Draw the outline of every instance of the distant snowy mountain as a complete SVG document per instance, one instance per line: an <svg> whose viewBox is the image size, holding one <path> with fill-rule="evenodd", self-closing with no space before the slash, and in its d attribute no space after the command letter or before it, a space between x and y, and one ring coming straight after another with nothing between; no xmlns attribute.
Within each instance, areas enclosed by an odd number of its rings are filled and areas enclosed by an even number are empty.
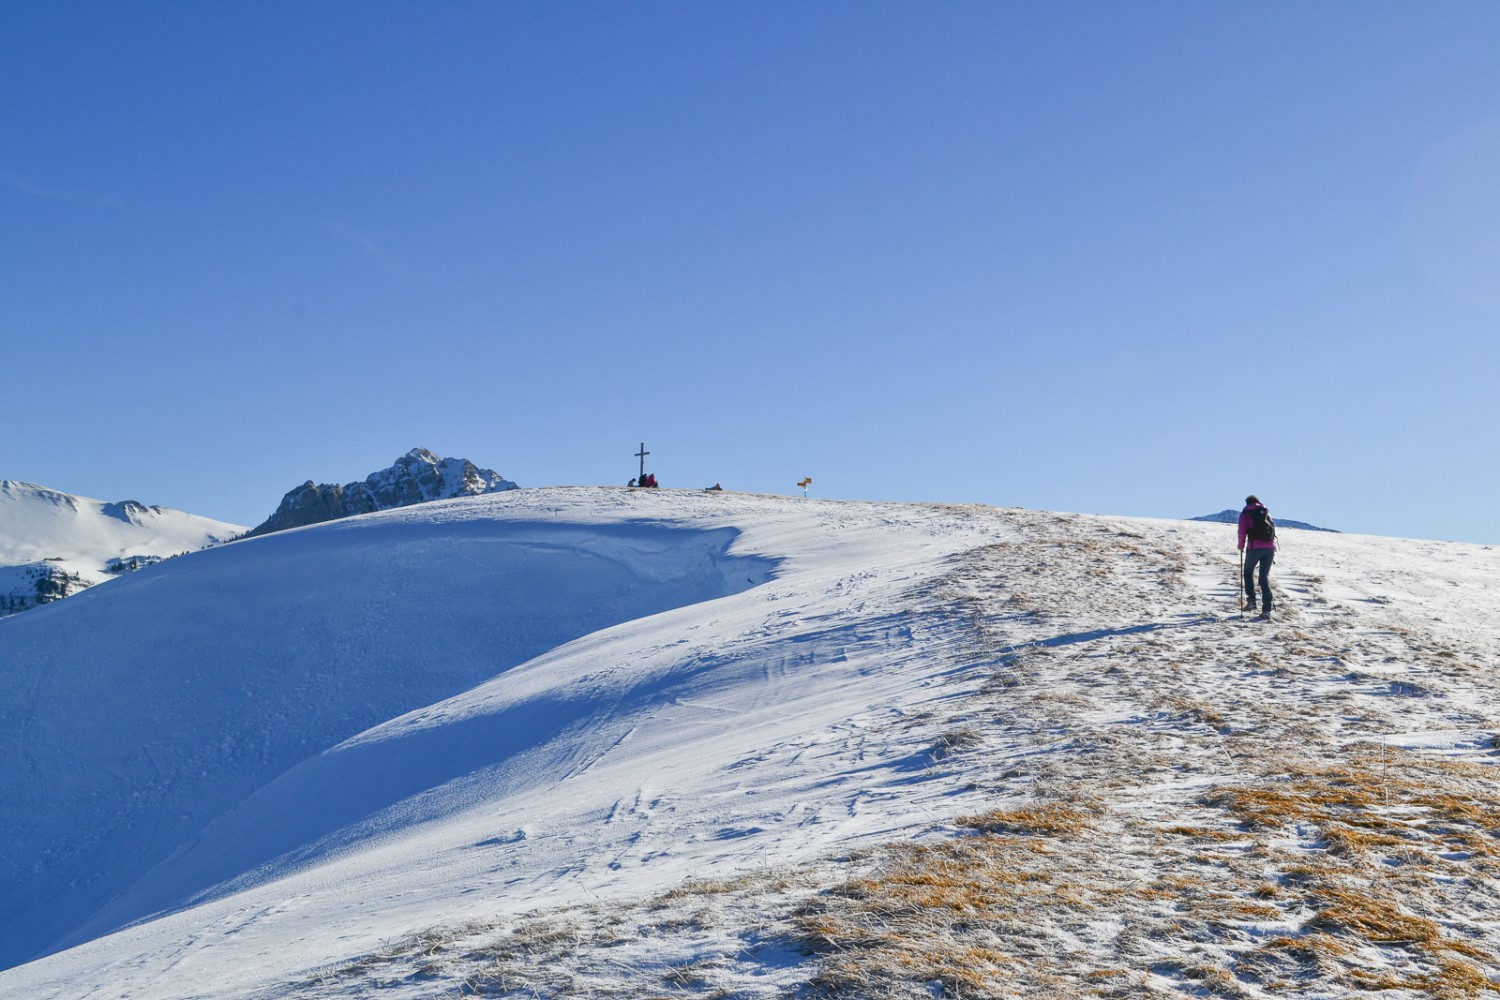
<svg viewBox="0 0 1500 1000"><path fill-rule="evenodd" d="M1189 520L1236 524L1241 511L1234 509L1226 509L1217 513L1190 518ZM1324 528L1304 522L1274 517L1277 528L1293 528L1307 530L1338 533L1336 529Z"/></svg>
<svg viewBox="0 0 1500 1000"><path fill-rule="evenodd" d="M1492 994L1500 963L1494 811L1500 562L1485 546L1311 533L1275 569L1277 619L1241 620L1235 564L1221 525L952 505L839 502L692 490L542 488L427 503L211 548L0 624L0 997L34 1000L305 1000L558 997L649 998L1204 996L1462 997Z"/></svg>
<svg viewBox="0 0 1500 1000"><path fill-rule="evenodd" d="M492 470L479 468L466 459L441 458L427 449L415 448L400 458L389 468L373 473L363 481L343 485L329 484L316 485L310 480L286 494L277 510L263 523L252 530L250 535L259 535L366 513L397 508L428 501L509 491L519 487Z"/></svg>
<svg viewBox="0 0 1500 1000"><path fill-rule="evenodd" d="M10 614L64 597L114 577L176 555L230 540L244 531L243 527L159 506L148 506L135 501L109 502L76 496L34 484L0 480L0 615Z"/></svg>

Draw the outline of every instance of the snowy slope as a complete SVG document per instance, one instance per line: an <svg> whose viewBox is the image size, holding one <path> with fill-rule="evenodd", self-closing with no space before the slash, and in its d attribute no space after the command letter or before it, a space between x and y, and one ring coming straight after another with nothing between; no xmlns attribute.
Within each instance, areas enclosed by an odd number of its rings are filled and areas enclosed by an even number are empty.
<svg viewBox="0 0 1500 1000"><path fill-rule="evenodd" d="M179 511L130 501L108 502L72 495L32 484L0 480L0 595L29 604L34 597L37 571L43 568L78 579L71 591L115 578L109 567L115 560L145 564L226 541L244 532L246 528ZM0 606L0 615L10 606Z"/></svg>
<svg viewBox="0 0 1500 1000"><path fill-rule="evenodd" d="M1408 985L1494 971L1494 847L1412 788L1444 788L1451 802L1483 802L1494 751L1497 557L1488 548L1335 535L1301 535L1278 562L1282 620L1252 625L1234 614L1233 537L1225 526L939 506L843 503L690 491L526 490L376 514L217 548L0 624L0 776L6 964L65 946L69 949L0 974L0 996L81 997L484 995L777 995L809 981L864 985L868 995L1059 995L1122 975L1139 988L1195 994L1222 975L1244 996L1273 995L1276 976L1345 996L1351 965ZM1382 748L1387 842L1330 850L1337 816L1265 817L1268 792L1367 774L1371 746ZM1328 903L1387 879L1394 855L1416 881L1389 887L1426 949L1393 944ZM944 881L930 868L935 852L1000 851L1006 877L972 901L898 895ZM986 865L966 856L955 891L985 879ZM1049 892L997 912L1030 879ZM875 934L869 912L885 926L918 914L928 923Z"/></svg>

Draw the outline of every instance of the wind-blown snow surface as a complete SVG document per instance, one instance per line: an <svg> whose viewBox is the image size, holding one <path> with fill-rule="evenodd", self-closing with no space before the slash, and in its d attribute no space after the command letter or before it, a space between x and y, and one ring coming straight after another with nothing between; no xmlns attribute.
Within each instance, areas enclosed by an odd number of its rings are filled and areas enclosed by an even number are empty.
<svg viewBox="0 0 1500 1000"><path fill-rule="evenodd" d="M794 883L810 898L858 872L852 848L955 838L955 816L1033 800L1091 802L1091 829L1048 848L1058 871L1085 868L1122 885L1118 902L1077 925L1035 909L1006 945L1016 955L1037 935L1079 975L1134 970L1139 988L1202 992L1207 968L1228 968L1243 996L1271 987L1235 964L1268 940L1331 936L1332 918L1289 890L1283 905L1253 884L1244 892L1263 912L1219 935L1194 932L1182 899L1164 916L1168 873L1155 822L1193 823L1223 856L1208 867L1252 866L1269 885L1280 853L1328 854L1308 828L1261 836L1214 793L1273 780L1296 760L1334 762L1363 745L1488 765L1494 752L1498 559L1485 547L1334 535L1299 536L1279 557L1280 620L1266 625L1236 620L1232 530L1218 525L937 506L824 502L695 491L528 490L402 509L251 540L194 555L0 624L1 941L7 965L66 949L0 974L0 995L37 997L348 996L383 988L410 997L534 988L490 967L503 947L487 940L544 913L566 914L572 949L531 961L535 977L564 976L576 995L658 995L664 973L675 990L773 996L830 971L794 926ZM1443 882L1405 890L1403 905L1438 910L1469 961L1494 976L1496 864L1475 847L1445 851ZM685 885L799 871L707 928L701 898L664 903ZM1357 955L1362 966L1419 983L1423 958L1377 942ZM643 950L598 929L623 923L649 936ZM471 957L435 962L436 943L457 941Z"/></svg>

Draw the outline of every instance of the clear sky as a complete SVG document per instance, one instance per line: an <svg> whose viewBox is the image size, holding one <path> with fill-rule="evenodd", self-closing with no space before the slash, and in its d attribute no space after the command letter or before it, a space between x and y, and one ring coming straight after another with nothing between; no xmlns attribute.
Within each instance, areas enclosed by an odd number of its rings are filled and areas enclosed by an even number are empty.
<svg viewBox="0 0 1500 1000"><path fill-rule="evenodd" d="M1168 517L1213 513L1257 492L1279 516L1365 533L1498 543L1496 437L1500 339L1500 4L1144 2L195 3L7 3L0 7L0 373L10 405L0 475L98 498L142 500L249 525L263 520L296 484L358 480L416 446L472 460L526 486L626 482L642 440L664 485L791 493L810 474L813 496L962 502Z"/></svg>

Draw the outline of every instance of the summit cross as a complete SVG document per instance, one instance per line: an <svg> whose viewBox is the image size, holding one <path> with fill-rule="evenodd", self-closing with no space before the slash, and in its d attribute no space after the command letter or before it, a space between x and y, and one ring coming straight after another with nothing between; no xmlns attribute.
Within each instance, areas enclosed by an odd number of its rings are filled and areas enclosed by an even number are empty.
<svg viewBox="0 0 1500 1000"><path fill-rule="evenodd" d="M644 484L645 477L644 468L644 458L651 453L645 450L643 441L640 446L640 451L635 454L640 460L640 473L637 482Z"/></svg>

